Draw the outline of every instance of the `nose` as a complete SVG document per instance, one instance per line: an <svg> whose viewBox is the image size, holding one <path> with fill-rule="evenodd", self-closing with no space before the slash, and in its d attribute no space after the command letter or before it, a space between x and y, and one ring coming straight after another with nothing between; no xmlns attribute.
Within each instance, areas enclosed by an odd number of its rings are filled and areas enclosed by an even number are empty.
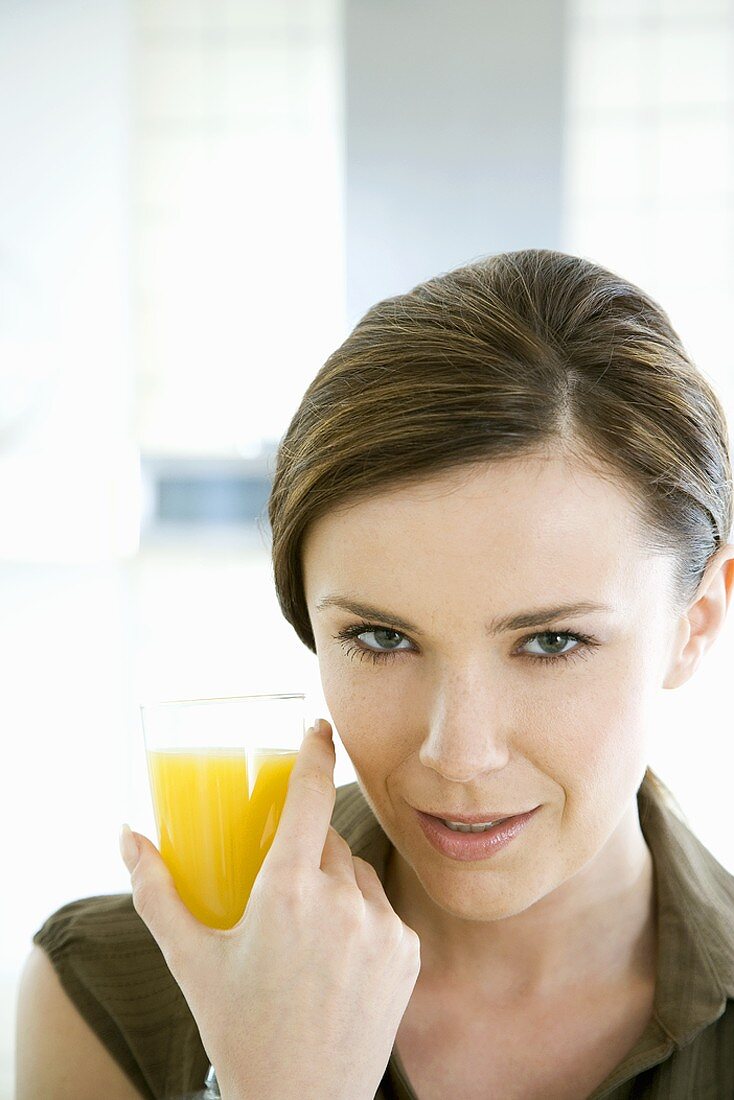
<svg viewBox="0 0 734 1100"><path fill-rule="evenodd" d="M511 752L508 709L496 684L491 682L486 668L473 668L468 664L444 678L432 702L428 729L419 751L421 763L451 781L466 783L507 766Z"/></svg>

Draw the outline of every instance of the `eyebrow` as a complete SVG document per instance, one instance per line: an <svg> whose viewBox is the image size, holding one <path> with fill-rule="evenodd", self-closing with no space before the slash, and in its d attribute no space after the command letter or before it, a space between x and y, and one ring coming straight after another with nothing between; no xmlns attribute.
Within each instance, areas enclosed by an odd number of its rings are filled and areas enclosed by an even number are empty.
<svg viewBox="0 0 734 1100"><path fill-rule="evenodd" d="M554 607L538 608L492 619L487 625L487 634L494 636L503 632L546 625L559 619L580 614L615 611L616 609L610 605L585 600ZM316 605L317 610L322 611L330 607L338 607L366 619L381 621L401 631L420 636L424 633L412 623L396 615L344 595L335 594L324 597Z"/></svg>

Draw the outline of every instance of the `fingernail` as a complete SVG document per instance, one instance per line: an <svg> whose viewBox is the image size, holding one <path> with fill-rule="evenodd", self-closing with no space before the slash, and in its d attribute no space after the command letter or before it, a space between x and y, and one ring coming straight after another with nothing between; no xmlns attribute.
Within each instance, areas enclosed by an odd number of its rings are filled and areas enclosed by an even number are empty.
<svg viewBox="0 0 734 1100"><path fill-rule="evenodd" d="M119 838L120 853L129 873L133 871L138 862L140 853L137 841L130 828L127 824L123 824L120 831Z"/></svg>

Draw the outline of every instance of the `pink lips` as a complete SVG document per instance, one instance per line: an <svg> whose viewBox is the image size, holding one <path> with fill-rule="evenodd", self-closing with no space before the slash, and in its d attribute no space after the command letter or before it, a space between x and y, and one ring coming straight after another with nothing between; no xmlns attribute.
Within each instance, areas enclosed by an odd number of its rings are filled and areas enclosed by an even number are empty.
<svg viewBox="0 0 734 1100"><path fill-rule="evenodd" d="M442 821L435 817L417 810L415 811L424 834L434 848L443 854L458 861L471 861L485 859L501 850L523 831L541 807L537 806L532 811L511 817L482 832L466 833L449 829ZM462 820L459 816L448 820ZM482 820L492 820L491 816Z"/></svg>

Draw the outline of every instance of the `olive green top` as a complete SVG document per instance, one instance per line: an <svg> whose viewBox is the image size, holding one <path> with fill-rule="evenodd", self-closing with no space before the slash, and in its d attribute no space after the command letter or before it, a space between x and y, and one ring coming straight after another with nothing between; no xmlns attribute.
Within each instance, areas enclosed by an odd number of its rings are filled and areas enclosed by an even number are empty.
<svg viewBox="0 0 734 1100"><path fill-rule="evenodd" d="M591 1096L595 1099L730 1100L734 1097L734 879L691 832L677 808L646 779L637 795L641 826L654 861L658 928L657 972L654 1014L643 1036ZM202 1089L209 1064L194 1019L151 934L134 909L130 894L89 897L65 904L47 919L32 939L46 950L69 997L144 1097L154 1100L176 1100ZM383 882L391 845L355 782L338 788L332 822L354 853L371 862ZM375 1100L418 1100L394 1049Z"/></svg>

